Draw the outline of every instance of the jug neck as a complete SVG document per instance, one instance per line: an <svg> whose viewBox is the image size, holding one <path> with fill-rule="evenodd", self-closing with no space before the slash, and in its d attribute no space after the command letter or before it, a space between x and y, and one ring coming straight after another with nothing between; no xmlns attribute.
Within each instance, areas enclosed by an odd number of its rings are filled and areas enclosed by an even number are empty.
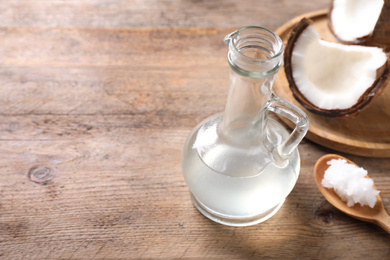
<svg viewBox="0 0 390 260"><path fill-rule="evenodd" d="M229 92L224 114L223 120L220 131L226 136L239 142L251 142L256 145L255 139L261 142L264 135L265 127L267 123L267 117L265 109L272 93L272 88L274 80L274 76L279 70L282 64L283 48L283 44L280 38L272 32L266 29L259 27L245 27L226 36L224 40L229 46L228 60L231 70L229 84Z"/></svg>

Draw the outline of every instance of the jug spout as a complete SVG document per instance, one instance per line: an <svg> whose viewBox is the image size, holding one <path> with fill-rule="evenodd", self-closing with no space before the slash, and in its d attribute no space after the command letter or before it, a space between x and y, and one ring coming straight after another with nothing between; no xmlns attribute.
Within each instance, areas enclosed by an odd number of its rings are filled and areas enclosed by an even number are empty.
<svg viewBox="0 0 390 260"><path fill-rule="evenodd" d="M224 43L228 45L229 45L231 41L237 37L239 33L238 29L237 31L235 31L229 34L224 37Z"/></svg>

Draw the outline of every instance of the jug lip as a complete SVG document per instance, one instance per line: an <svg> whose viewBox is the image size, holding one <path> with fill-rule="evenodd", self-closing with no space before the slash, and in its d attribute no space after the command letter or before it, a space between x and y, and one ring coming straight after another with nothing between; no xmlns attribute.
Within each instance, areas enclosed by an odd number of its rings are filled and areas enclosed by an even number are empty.
<svg viewBox="0 0 390 260"><path fill-rule="evenodd" d="M229 34L224 38L224 42L229 46L228 60L231 67L239 73L244 75L256 78L260 78L272 75L278 72L282 64L283 55L284 51L284 46L283 42L279 36L270 30L266 28L258 26L247 26L239 29ZM262 39L270 44L272 48L272 56L265 58L253 58L241 53L237 46L237 42L235 40L244 32L250 30L254 30L258 32L263 32ZM260 72L255 66L266 66ZM249 70L240 67L244 64L248 66ZM240 61L240 65L236 64L239 59ZM262 37L258 35L257 37Z"/></svg>

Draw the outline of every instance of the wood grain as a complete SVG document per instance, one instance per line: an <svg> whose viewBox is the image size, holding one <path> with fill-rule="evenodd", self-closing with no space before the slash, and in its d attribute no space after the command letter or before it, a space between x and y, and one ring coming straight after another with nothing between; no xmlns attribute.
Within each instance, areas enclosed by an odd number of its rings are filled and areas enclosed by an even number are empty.
<svg viewBox="0 0 390 260"><path fill-rule="evenodd" d="M103 28L154 27L242 27L248 25L259 25L275 28L292 18L301 13L312 11L322 8L328 8L331 0L315 0L304 2L264 0L260 1L252 0L235 1L231 0L218 0L214 1L200 0L173 1L167 0L87 0L79 1L75 0L65 1L61 0L51 1L39 0L33 1L23 0L0 1L0 9L1 25L9 27L72 27Z"/></svg>
<svg viewBox="0 0 390 260"><path fill-rule="evenodd" d="M257 22L275 28L301 12L323 8L329 1L242 1L238 2L176 1L12 1L0 3L0 259L266 259L310 259L355 258L385 259L389 254L389 236L378 227L354 220L327 204L315 185L312 173L315 162L320 156L333 151L305 140L299 147L302 161L301 173L295 188L281 209L274 217L259 225L243 228L225 227L205 219L193 206L180 169L181 149L190 130L205 117L223 110L226 98L229 69L226 59L227 49L221 39L235 27ZM390 206L390 165L387 159L347 156L367 169L381 193L385 208Z"/></svg>

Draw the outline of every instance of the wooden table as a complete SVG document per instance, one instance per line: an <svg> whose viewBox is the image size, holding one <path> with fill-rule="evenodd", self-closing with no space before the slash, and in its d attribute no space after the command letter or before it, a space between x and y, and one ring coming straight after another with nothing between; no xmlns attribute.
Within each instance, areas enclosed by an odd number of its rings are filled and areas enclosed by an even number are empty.
<svg viewBox="0 0 390 260"><path fill-rule="evenodd" d="M329 7L330 0L292 1L271 0L221 1L116 0L54 1L9 0L0 2L0 246L0 259L140 259L144 258L255 259L388 259L390 252L390 236L378 227L350 218L328 204L315 185L312 168L321 155L336 152L305 140L299 147L302 163L300 176L296 186L279 212L263 224L242 228L222 226L206 219L193 207L180 167L181 150L186 137L194 126L206 117L223 110L226 98L229 68L226 60L227 48L221 40L228 33L245 25L260 25L274 30L299 14ZM385 206L390 212L390 159L360 157L341 153L367 169L381 193Z"/></svg>

